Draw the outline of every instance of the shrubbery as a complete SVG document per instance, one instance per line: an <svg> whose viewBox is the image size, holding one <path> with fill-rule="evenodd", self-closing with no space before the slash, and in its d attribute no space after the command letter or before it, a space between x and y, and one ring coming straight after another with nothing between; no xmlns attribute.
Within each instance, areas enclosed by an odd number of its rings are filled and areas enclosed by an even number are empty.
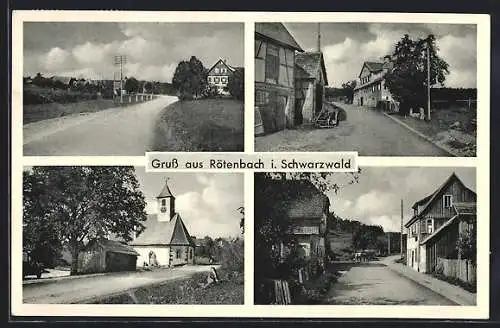
<svg viewBox="0 0 500 328"><path fill-rule="evenodd" d="M222 246L216 248L215 253L215 257L218 263L220 263L222 268L226 270L236 272L243 273L244 269L244 241L240 237L226 243Z"/></svg>

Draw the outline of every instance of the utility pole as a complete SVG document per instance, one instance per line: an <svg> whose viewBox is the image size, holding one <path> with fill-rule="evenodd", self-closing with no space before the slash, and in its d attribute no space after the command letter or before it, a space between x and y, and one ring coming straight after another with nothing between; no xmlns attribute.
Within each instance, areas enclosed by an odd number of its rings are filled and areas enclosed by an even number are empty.
<svg viewBox="0 0 500 328"><path fill-rule="evenodd" d="M115 66L120 66L120 104L124 103L123 102L123 66L127 61L127 57L124 55L118 55L114 56L114 62Z"/></svg>
<svg viewBox="0 0 500 328"><path fill-rule="evenodd" d="M429 41L427 41L426 46L427 52L426 50L427 60L427 118L429 122L431 119L431 105L430 86L430 48Z"/></svg>
<svg viewBox="0 0 500 328"><path fill-rule="evenodd" d="M400 237L400 257L403 258L403 199L401 199L401 213L400 230L401 228Z"/></svg>
<svg viewBox="0 0 500 328"><path fill-rule="evenodd" d="M320 53L321 51L321 40L320 27L320 23L317 23L317 52Z"/></svg>

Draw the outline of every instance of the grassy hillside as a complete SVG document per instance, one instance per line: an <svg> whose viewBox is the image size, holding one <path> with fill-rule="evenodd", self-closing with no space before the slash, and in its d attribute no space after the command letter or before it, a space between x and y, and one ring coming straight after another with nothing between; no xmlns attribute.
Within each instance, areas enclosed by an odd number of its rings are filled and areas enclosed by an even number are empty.
<svg viewBox="0 0 500 328"><path fill-rule="evenodd" d="M200 100L179 101L167 107L162 113L155 129L155 138L153 144L153 150L158 151L243 151L244 143L244 132L243 123L244 117L243 102L229 99L204 99Z"/></svg>

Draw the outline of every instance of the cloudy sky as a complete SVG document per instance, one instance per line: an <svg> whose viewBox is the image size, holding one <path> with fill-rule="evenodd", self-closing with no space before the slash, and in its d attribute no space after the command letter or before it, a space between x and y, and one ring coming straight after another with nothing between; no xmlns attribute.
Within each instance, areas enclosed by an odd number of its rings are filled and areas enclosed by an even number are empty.
<svg viewBox="0 0 500 328"><path fill-rule="evenodd" d="M210 67L222 56L232 66L244 66L244 55L243 24L237 23L144 23L84 22L24 22L24 75L34 75L39 72L49 75L75 76L96 79L113 79L113 73L118 71L113 65L113 56L121 54L126 55L128 62L125 67L124 75L146 80L170 82L178 62L182 60L187 60L193 55L199 58L206 67Z"/></svg>
<svg viewBox="0 0 500 328"><path fill-rule="evenodd" d="M217 237L235 237L240 233L239 222L241 215L237 209L244 204L243 194L244 190L243 174L235 173L220 174L198 173L145 173L144 167L136 167L136 174L147 202L146 213L151 214L157 214L156 197L160 192L164 185L166 177L170 178L168 184L171 191L176 198L176 211L180 214L190 233L199 238L206 236Z"/></svg>
<svg viewBox="0 0 500 328"><path fill-rule="evenodd" d="M427 196L440 186L454 171L465 185L476 192L476 172L474 168L454 168L442 167L424 168L420 167L390 168L382 168L364 167L360 175L359 183L350 185L344 185L348 178L341 173L338 178L338 183L343 185L337 194L328 193L331 203L330 209L342 218L356 220L366 224L377 225L382 225L385 231L400 231L400 203L403 198L404 220L405 224L411 217L413 203Z"/></svg>
<svg viewBox="0 0 500 328"><path fill-rule="evenodd" d="M354 79L358 76L364 61L376 61L385 55L391 52L396 42L402 38L405 32L414 38L419 37L424 37L432 33L436 36L439 54L450 66L450 73L447 78L446 86L453 87L476 87L476 47L477 33L475 25L453 24L381 23L321 23L321 45L325 56L329 85L338 87L344 82ZM304 50L309 51L316 50L317 40L317 23L285 23L286 26Z"/></svg>

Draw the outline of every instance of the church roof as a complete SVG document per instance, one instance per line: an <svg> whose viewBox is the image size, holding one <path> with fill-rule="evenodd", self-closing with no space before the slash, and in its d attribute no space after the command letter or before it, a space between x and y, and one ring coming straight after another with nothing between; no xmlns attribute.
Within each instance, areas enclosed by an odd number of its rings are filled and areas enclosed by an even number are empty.
<svg viewBox="0 0 500 328"><path fill-rule="evenodd" d="M194 246L194 244L190 237L190 235L179 214L175 213L173 217L170 221L159 221L157 218L157 214L152 214L148 215L147 220L142 223L145 227L135 240L130 243L130 245L137 246L162 245L168 246L169 245L190 245Z"/></svg>
<svg viewBox="0 0 500 328"><path fill-rule="evenodd" d="M159 195L158 194L157 198L171 197L174 197L168 186L167 182L165 182L165 184Z"/></svg>

